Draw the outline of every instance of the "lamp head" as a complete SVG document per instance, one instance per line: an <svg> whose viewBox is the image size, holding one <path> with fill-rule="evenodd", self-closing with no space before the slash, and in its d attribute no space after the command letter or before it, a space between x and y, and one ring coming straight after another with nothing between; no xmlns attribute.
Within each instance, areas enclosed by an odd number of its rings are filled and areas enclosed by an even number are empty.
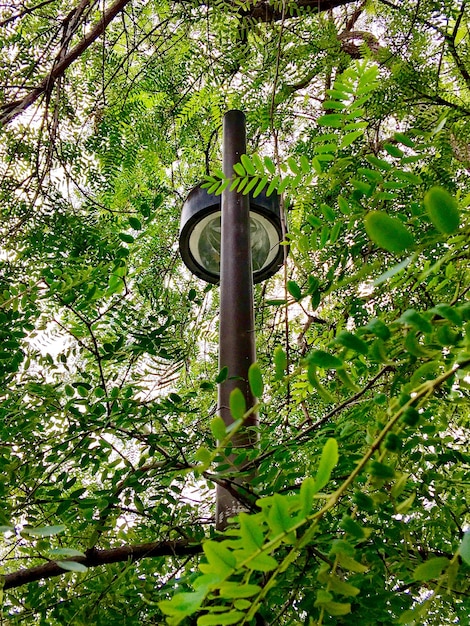
<svg viewBox="0 0 470 626"><path fill-rule="evenodd" d="M183 206L180 229L179 246L182 259L191 272L206 282L217 284L220 280L221 220L221 197L210 194L200 186L196 186L189 193ZM284 251L280 243L283 239L280 215L279 196L275 195L267 196L262 192L255 199L250 193L250 227L254 283L262 282L276 273L284 262Z"/></svg>

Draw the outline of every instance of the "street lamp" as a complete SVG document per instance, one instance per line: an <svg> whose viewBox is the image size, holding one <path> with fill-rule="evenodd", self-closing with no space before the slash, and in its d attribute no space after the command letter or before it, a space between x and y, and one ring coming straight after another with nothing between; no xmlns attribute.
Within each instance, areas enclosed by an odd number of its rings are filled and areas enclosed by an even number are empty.
<svg viewBox="0 0 470 626"><path fill-rule="evenodd" d="M263 192L255 198L227 187L220 198L209 193L198 185L189 194L183 206L179 245L183 261L195 275L210 283L220 283L219 352L219 369L228 368L228 376L218 387L218 412L228 427L234 421L230 411L230 395L237 387L244 395L246 407L251 408L257 403L249 387L248 368L256 361L253 294L253 282L260 282L273 275L283 264L287 248L280 243L284 240L280 212L279 198L276 194L268 197ZM223 122L223 172L228 179L234 177L234 167L246 151L246 131L244 113L233 109L225 114ZM229 490L217 484L216 505L216 528L221 531L226 527L228 519L244 509L236 495L237 489ZM252 449L258 440L250 428L258 425L258 415L252 411L244 421L244 429L237 432L231 440L233 452L227 459L235 473L243 469L234 465L237 448ZM236 478L231 484L236 487Z"/></svg>

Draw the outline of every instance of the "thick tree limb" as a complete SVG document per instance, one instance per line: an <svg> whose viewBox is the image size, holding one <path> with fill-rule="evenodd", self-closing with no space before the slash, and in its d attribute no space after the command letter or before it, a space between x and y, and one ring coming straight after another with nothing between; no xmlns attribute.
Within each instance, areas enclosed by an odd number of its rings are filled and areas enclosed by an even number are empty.
<svg viewBox="0 0 470 626"><path fill-rule="evenodd" d="M237 10L237 5L231 0L225 0L224 4L227 6L227 10L231 10L243 17L250 18L255 21L260 22L265 22L278 21L283 19L283 10L282 3L278 2L273 4L271 0L260 0L245 10ZM290 12L291 5L295 9L306 12L310 10L313 13L319 13L327 11L340 6L356 3L358 0L297 0L294 2L287 2L285 18L296 17L300 15L294 11ZM174 0L178 3L193 4L193 0ZM206 0L200 4L211 6L210 2ZM218 3L219 8L222 3Z"/></svg>
<svg viewBox="0 0 470 626"><path fill-rule="evenodd" d="M267 22L281 20L283 15L282 7L273 7L268 0L261 0L245 12L241 13L245 16L261 22ZM357 0L296 0L295 7L299 9L310 10L316 13L327 11L337 7L354 3ZM286 17L291 17L288 6ZM296 16L295 12L292 17Z"/></svg>
<svg viewBox="0 0 470 626"><path fill-rule="evenodd" d="M53 67L51 71L38 85L22 98L11 103L8 103L0 107L0 125L6 125L30 106L43 94L52 87L56 80L63 75L65 71L105 30L109 24L123 9L131 0L116 0L105 13L104 12L99 22L94 26L90 32L57 63Z"/></svg>
<svg viewBox="0 0 470 626"><path fill-rule="evenodd" d="M134 562L144 558L152 558L166 556L175 556L199 554L202 550L202 544L184 540L164 541L133 545L127 545L117 548L102 550L94 548L86 551L85 556L64 559L82 564L88 567L95 567L107 564L122 562ZM27 569L22 569L3 576L3 590L16 588L31 582L63 575L68 573L53 560L42 565Z"/></svg>

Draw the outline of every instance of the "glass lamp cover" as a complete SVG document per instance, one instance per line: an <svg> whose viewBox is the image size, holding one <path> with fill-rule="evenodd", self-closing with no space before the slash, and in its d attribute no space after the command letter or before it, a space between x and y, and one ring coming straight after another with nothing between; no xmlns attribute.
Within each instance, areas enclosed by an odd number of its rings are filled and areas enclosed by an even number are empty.
<svg viewBox="0 0 470 626"><path fill-rule="evenodd" d="M220 213L217 213L207 220L200 232L197 246L199 259L203 267L208 271L215 274L220 273L221 227L221 218ZM265 265L271 250L271 245L270 238L265 226L257 216L251 214L250 219L250 231L251 239L253 271L257 271L263 268Z"/></svg>

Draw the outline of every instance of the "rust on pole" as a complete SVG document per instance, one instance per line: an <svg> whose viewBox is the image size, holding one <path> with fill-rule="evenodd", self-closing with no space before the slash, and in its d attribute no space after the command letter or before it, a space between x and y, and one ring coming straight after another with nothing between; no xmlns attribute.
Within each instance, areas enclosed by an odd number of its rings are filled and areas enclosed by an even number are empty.
<svg viewBox="0 0 470 626"><path fill-rule="evenodd" d="M222 194L221 213L220 307L219 332L219 368L228 367L228 378L219 385L218 400L219 413L227 426L234 422L229 407L230 394L237 387L241 390L245 398L247 408L253 407L255 400L248 384L248 368L256 360L255 346L252 257L250 235L249 197L235 190L231 192L228 187ZM223 124L223 171L228 178L233 176L233 166L240 161L241 155L246 153L246 135L245 116L241 111L233 110L225 114ZM217 486L216 505L216 528L221 531L226 527L228 518L245 509L235 496L221 486ZM243 431L236 434L232 440L233 451L228 460L232 461L241 448L252 448L257 438L245 428L257 424L257 416L252 414L245 422ZM233 471L242 469L233 467Z"/></svg>

